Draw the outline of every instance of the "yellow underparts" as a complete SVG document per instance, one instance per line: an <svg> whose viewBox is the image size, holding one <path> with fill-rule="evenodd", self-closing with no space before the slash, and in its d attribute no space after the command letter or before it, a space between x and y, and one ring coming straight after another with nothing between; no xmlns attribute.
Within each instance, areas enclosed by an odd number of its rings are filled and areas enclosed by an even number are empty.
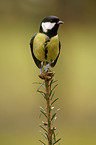
<svg viewBox="0 0 96 145"><path fill-rule="evenodd" d="M38 60L43 61L52 62L50 61L55 60L58 55L59 51L59 42L58 35L55 36L51 38L49 42L48 41L46 46L45 47L45 42L48 38L48 36L42 33L37 33L37 34L34 39L33 44L33 52L35 56ZM45 60L45 50L47 47L47 56Z"/></svg>

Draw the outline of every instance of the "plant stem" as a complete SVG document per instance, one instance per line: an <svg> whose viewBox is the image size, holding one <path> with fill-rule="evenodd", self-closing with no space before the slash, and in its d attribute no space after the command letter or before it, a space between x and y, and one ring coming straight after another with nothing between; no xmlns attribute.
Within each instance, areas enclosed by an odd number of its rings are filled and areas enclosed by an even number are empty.
<svg viewBox="0 0 96 145"><path fill-rule="evenodd" d="M53 75L54 77L55 72L48 71L48 72L40 74L39 77L44 80L45 84L45 88L46 100L46 106L47 120L47 129L48 135L47 133L48 139L48 145L53 145L52 132L52 128L51 113L51 108L50 97L50 93L51 89L50 84L52 80Z"/></svg>
<svg viewBox="0 0 96 145"><path fill-rule="evenodd" d="M51 108L50 103L50 96L49 98L50 90L50 80L46 80L45 78L45 84L46 94L47 100L46 101L47 109L46 113L47 111L47 120L48 134L48 145L52 145L52 137L51 124L51 111L50 106Z"/></svg>

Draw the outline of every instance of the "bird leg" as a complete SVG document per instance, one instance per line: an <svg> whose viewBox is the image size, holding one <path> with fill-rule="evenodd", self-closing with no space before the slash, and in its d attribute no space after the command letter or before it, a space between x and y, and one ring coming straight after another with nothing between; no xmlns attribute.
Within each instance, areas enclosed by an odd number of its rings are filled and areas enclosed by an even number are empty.
<svg viewBox="0 0 96 145"><path fill-rule="evenodd" d="M51 64L55 61L54 60L52 61L45 66L45 72L47 72L49 68L50 64Z"/></svg>
<svg viewBox="0 0 96 145"><path fill-rule="evenodd" d="M43 70L43 67L44 63L42 61L41 64L40 74L42 74Z"/></svg>

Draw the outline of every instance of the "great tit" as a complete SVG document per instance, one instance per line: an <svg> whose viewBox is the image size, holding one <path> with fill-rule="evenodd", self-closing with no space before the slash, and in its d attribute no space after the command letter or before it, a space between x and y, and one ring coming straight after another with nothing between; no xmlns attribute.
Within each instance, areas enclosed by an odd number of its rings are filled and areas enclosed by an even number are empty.
<svg viewBox="0 0 96 145"><path fill-rule="evenodd" d="M45 65L45 71L46 73L49 67L49 64L52 68L53 67L55 66L57 61L60 54L60 50L61 46L59 38L57 32L60 24L63 24L63 21L60 21L58 17L54 16L49 16L45 18L44 18L40 24L40 28L38 33L36 33L33 35L31 40L30 43L31 50L32 56L36 65L37 65L37 67L41 69L40 71L40 75L43 71L43 65Z"/></svg>

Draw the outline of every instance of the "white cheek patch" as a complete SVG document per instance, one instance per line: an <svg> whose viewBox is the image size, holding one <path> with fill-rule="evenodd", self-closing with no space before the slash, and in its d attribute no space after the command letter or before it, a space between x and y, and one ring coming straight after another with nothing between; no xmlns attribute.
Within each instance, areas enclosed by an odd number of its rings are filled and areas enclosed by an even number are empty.
<svg viewBox="0 0 96 145"><path fill-rule="evenodd" d="M50 30L54 27L56 23L54 22L55 23L47 22L43 22L42 25L43 31L46 32L49 30Z"/></svg>

